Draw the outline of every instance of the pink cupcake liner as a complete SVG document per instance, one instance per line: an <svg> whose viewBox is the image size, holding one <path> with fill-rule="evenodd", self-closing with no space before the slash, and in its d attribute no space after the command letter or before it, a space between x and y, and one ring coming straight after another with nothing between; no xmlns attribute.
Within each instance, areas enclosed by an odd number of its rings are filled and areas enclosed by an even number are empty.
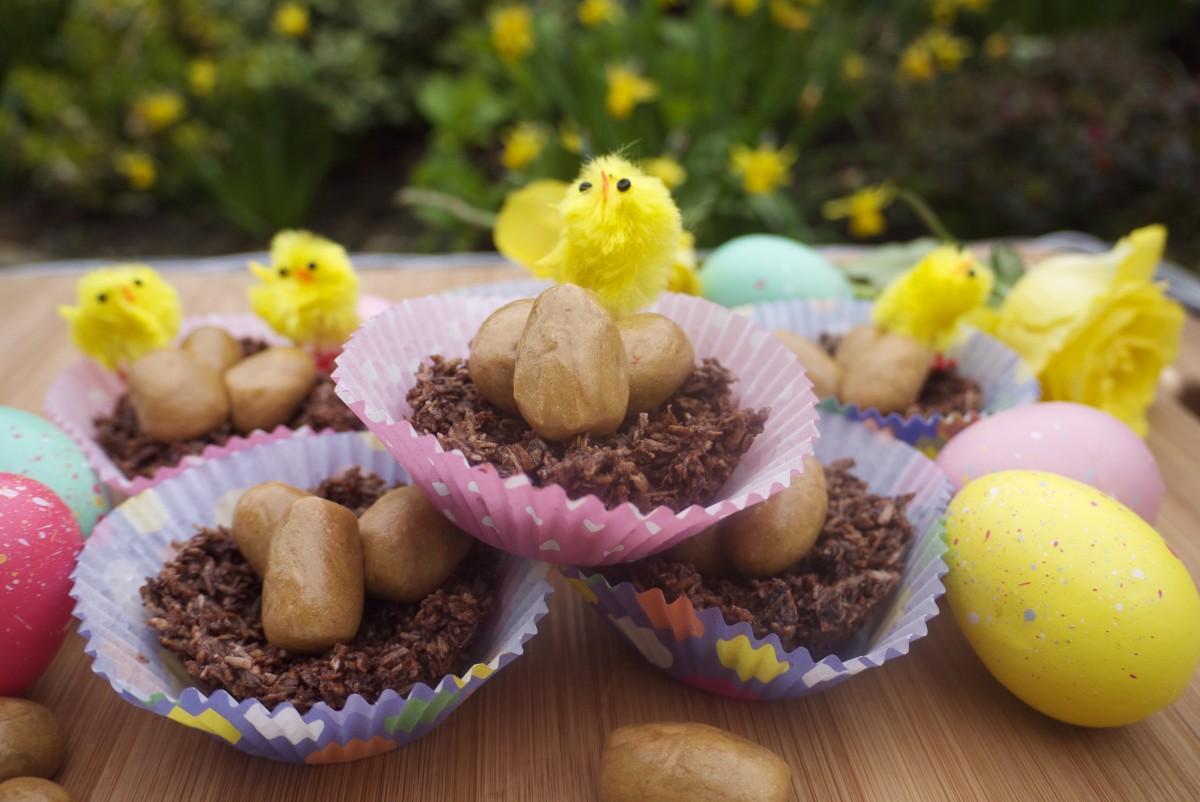
<svg viewBox="0 0 1200 802"><path fill-rule="evenodd" d="M816 415L811 384L792 354L776 339L744 317L710 302L689 296L666 294L651 308L675 321L692 339L697 359L715 357L738 376L733 389L745 408L772 408L765 427L723 488L719 498L704 508L695 504L677 513L661 506L643 513L629 502L609 511L595 495L570 500L561 486L534 487L524 474L503 479L491 465L471 466L460 451L445 452L434 435L420 435L405 418L412 412L405 395L415 383L418 366L432 355L466 357L471 339L486 316L513 298L434 296L403 301L364 325L345 348L334 374L338 395L356 412L447 516L466 531L496 547L531 558L578 565L599 565L632 560L660 551L724 517L785 488L802 469L803 457L811 452Z"/></svg>
<svg viewBox="0 0 1200 802"><path fill-rule="evenodd" d="M310 435L314 433L308 426L295 430L280 426L270 432L256 431L247 436L233 436L222 446L210 445L198 455L186 457L176 465L159 469L150 477L127 477L95 441L94 418L112 412L119 398L128 389L124 379L90 359L75 363L55 378L43 400L43 412L79 445L88 464L107 487L125 497L137 494L196 465L254 446L300 435ZM179 337L180 341L193 331L207 325L219 326L237 338L246 337L261 339L273 346L288 345L290 341L276 333L259 317L248 315L216 315L189 317L183 321Z"/></svg>
<svg viewBox="0 0 1200 802"><path fill-rule="evenodd" d="M684 682L715 693L748 700L785 700L827 689L855 675L908 652L910 643L927 634L927 621L938 614L937 599L945 592L941 579L945 574L944 514L951 495L950 483L930 460L905 443L870 429L865 424L834 415L821 418L815 455L825 464L847 456L857 460L852 472L868 483L871 492L881 495L915 494L906 511L915 531L900 584L867 626L834 654L815 662L806 647L785 651L776 635L757 638L748 623L727 624L718 608L696 610L685 596L668 604L660 589L639 593L631 583L610 584L603 575L567 566L561 571L582 597L652 664Z"/></svg>
<svg viewBox="0 0 1200 802"><path fill-rule="evenodd" d="M842 403L832 396L821 400L818 408L837 413L887 432L931 456L935 455L951 437L986 416L1008 409L1035 403L1040 399L1040 384L1016 352L988 335L973 329L967 329L967 333L945 352L947 356L956 360L961 374L979 381L985 402L985 411L959 414L904 417L898 413L883 414L878 409L861 409L857 405ZM871 322L872 302L857 300L791 300L756 304L749 306L751 319L768 330L783 329L795 332L816 341L822 333L841 334L858 324Z"/></svg>
<svg viewBox="0 0 1200 802"><path fill-rule="evenodd" d="M123 503L100 523L81 554L74 575L75 615L94 669L125 701L209 734L250 755L297 763L321 763L354 760L394 749L420 738L441 723L494 673L519 656L547 610L546 599L552 590L547 580L548 565L505 554L499 555L501 576L496 611L472 652L473 665L459 676L448 675L431 684L418 684L404 697L388 689L375 704L356 694L338 711L321 702L303 714L288 702L270 709L254 699L239 702L223 690L209 694L190 683L174 656L160 646L138 594L147 577L156 575L198 526L227 525L238 496L247 488L270 479L308 488L348 467L358 466L391 482L407 482L407 475L367 432L358 432L285 440L231 454L164 481Z"/></svg>

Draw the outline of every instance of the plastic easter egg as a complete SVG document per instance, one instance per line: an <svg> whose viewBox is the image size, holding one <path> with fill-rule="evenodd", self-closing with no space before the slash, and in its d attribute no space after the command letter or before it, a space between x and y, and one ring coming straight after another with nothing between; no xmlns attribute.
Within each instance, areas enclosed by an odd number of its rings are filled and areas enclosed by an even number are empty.
<svg viewBox="0 0 1200 802"><path fill-rule="evenodd" d="M1096 728L1134 723L1170 705L1183 694L1200 661L1200 594L1186 569L1155 530L1133 511L1091 486L1055 474L1033 471L1008 471L989 474L967 484L953 499L947 511L946 599L972 647L998 681L1033 708L1062 721Z"/></svg>
<svg viewBox="0 0 1200 802"><path fill-rule="evenodd" d="M936 463L948 476L956 490L979 476L1002 470L1035 470L1055 473L1095 487L1126 505L1152 524L1156 518L1165 492L1165 485L1155 460L1144 440L1120 420L1094 407L1070 402L1045 402L1011 409L995 414L968 427L949 442L937 456Z"/></svg>
<svg viewBox="0 0 1200 802"><path fill-rule="evenodd" d="M714 249L704 261L699 272L706 298L726 306L795 298L814 299L850 297L850 284L842 273L813 248L785 237L763 234L736 237Z"/></svg>
<svg viewBox="0 0 1200 802"><path fill-rule="evenodd" d="M73 584L70 578L82 544L80 529L70 509L45 485L28 477L0 472L0 656L0 696L18 696L33 684L50 663L65 637L73 606L69 593Z"/></svg>
<svg viewBox="0 0 1200 802"><path fill-rule="evenodd" d="M81 449L68 435L48 421L24 410L0 406L0 471L28 476L46 485L69 507L78 522L84 537L90 534L98 519L110 509L109 493L89 466Z"/></svg>

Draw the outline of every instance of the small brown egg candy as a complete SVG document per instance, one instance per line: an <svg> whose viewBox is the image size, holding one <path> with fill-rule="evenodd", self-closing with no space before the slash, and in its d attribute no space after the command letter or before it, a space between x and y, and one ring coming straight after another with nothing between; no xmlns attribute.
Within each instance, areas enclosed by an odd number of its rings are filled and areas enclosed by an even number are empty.
<svg viewBox="0 0 1200 802"><path fill-rule="evenodd" d="M654 410L674 394L690 376L694 367L694 348L686 333L671 319L656 313L638 313L620 319L617 324L625 349L629 367L629 394L627 416Z"/></svg>
<svg viewBox="0 0 1200 802"><path fill-rule="evenodd" d="M785 761L769 749L721 729L698 723L648 723L617 728L611 732L604 746L600 763L599 791L601 802L782 802L787 799L791 785L791 770Z"/></svg>
<svg viewBox="0 0 1200 802"><path fill-rule="evenodd" d="M268 432L285 423L292 417L316 381L317 373L314 359L302 349L291 347L277 347L264 350L243 359L225 371L224 382L228 390L233 426L241 434L245 435L258 429Z"/></svg>
<svg viewBox="0 0 1200 802"><path fill-rule="evenodd" d="M471 343L468 364L469 373L473 382L488 401L502 410L515 414L519 412L513 393L514 375L518 344L527 322L534 303L534 299L520 299L502 306L490 315L481 325Z"/></svg>
<svg viewBox="0 0 1200 802"><path fill-rule="evenodd" d="M804 368L807 375L813 384L814 392L819 399L838 395L842 374L842 367L818 344L800 334L782 329L773 330L774 336L781 340L793 353Z"/></svg>
<svg viewBox="0 0 1200 802"><path fill-rule="evenodd" d="M132 363L128 369L127 377L129 393L139 425L149 435L159 441L170 442L195 438L219 427L228 419L230 408L229 398L218 374L190 353L179 348L163 348L151 352Z"/></svg>
<svg viewBox="0 0 1200 802"><path fill-rule="evenodd" d="M522 417L543 438L559 442L582 432L601 436L614 432L625 417L629 396L629 370L625 347L616 323L591 290L569 284L561 284L543 291L536 299L518 346L514 375L514 396Z"/></svg>
<svg viewBox="0 0 1200 802"><path fill-rule="evenodd" d="M299 653L321 653L337 643L351 640L359 629L364 603L364 580L362 544L356 515L342 505L313 496L292 502L287 520L271 540L262 593L262 620L267 641L276 647Z"/></svg>
<svg viewBox="0 0 1200 802"><path fill-rule="evenodd" d="M265 576L270 550L270 541L287 520L291 506L296 500L311 496L307 491L279 482L266 482L254 486L246 490L235 504L230 529L241 553L260 577Z"/></svg>
<svg viewBox="0 0 1200 802"><path fill-rule="evenodd" d="M839 394L840 401L856 404L861 408L874 408L885 414L902 411L915 402L928 375L934 354L918 341L905 335L886 332L873 326L860 326L850 331L838 346L836 358L843 368Z"/></svg>
<svg viewBox="0 0 1200 802"><path fill-rule="evenodd" d="M180 343L183 349L211 368L220 376L231 366L242 359L243 353L241 343L224 329L216 326L204 326L193 331Z"/></svg>
<svg viewBox="0 0 1200 802"><path fill-rule="evenodd" d="M18 777L0 783L0 802L74 802L74 797L63 787L47 779L36 777Z"/></svg>
<svg viewBox="0 0 1200 802"><path fill-rule="evenodd" d="M0 697L0 782L19 777L37 777L48 778L54 775L61 766L65 752L65 741L61 723L52 710L38 703L21 698Z"/></svg>
<svg viewBox="0 0 1200 802"><path fill-rule="evenodd" d="M404 486L389 491L364 512L359 521L363 547L366 593L373 598L402 602L417 602L441 586L454 571L470 549L474 539L450 522L416 486Z"/></svg>

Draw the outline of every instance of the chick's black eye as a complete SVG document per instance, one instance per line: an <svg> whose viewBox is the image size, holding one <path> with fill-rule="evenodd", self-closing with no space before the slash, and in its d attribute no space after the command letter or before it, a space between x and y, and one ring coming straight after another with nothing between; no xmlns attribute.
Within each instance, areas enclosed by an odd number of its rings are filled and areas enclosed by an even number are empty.
<svg viewBox="0 0 1200 802"><path fill-rule="evenodd" d="M97 302L103 303L107 301L107 293L101 293L97 295Z"/></svg>
<svg viewBox="0 0 1200 802"><path fill-rule="evenodd" d="M318 267L317 263L313 262L309 262L307 266L310 271L315 271Z"/></svg>
<svg viewBox="0 0 1200 802"><path fill-rule="evenodd" d="M973 278L976 276L976 271L972 268L968 270L968 277Z"/></svg>
<svg viewBox="0 0 1200 802"><path fill-rule="evenodd" d="M581 193L591 188L592 184L585 181L580 184L579 189Z"/></svg>
<svg viewBox="0 0 1200 802"><path fill-rule="evenodd" d="M139 278L135 278L132 283L136 286L141 286L143 285L143 281Z"/></svg>
<svg viewBox="0 0 1200 802"><path fill-rule="evenodd" d="M285 278L288 276L289 271L285 268L280 268L278 271L279 276Z"/></svg>
<svg viewBox="0 0 1200 802"><path fill-rule="evenodd" d="M624 192L630 189L631 185L631 181L627 178L621 178L617 183L617 188L620 192Z"/></svg>

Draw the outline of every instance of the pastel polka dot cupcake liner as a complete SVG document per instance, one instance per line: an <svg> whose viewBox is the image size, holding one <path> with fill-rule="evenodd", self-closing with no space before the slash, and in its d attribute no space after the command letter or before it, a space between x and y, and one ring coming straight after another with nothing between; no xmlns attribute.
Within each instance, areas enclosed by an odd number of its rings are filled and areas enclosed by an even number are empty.
<svg viewBox="0 0 1200 802"><path fill-rule="evenodd" d="M776 339L744 317L703 299L665 293L652 309L677 322L693 342L697 360L714 356L737 377L732 389L744 407L772 409L765 427L716 498L707 506L693 505L677 513L663 506L642 512L629 503L607 510L596 495L571 500L561 486L534 487L525 474L502 478L493 465L470 465L460 451L445 452L435 436L419 434L406 418L412 411L405 397L416 382L416 369L433 355L464 357L481 322L512 297L432 296L402 301L363 326L349 342L334 373L337 392L454 523L490 545L530 558L577 565L601 565L632 560L660 551L741 508L758 502L789 485L812 450L816 416L811 383L791 353Z"/></svg>
<svg viewBox="0 0 1200 802"><path fill-rule="evenodd" d="M368 433L338 433L320 437L294 438L237 452L166 480L123 503L101 522L87 543L73 576L76 619L94 670L127 702L207 733L246 754L288 762L313 764L354 760L393 750L422 737L441 724L493 674L519 656L547 610L549 565L502 554L496 610L471 655L472 666L461 674L442 677L432 684L418 684L404 697L389 689L374 704L355 694L338 711L321 702L303 714L288 702L270 709L254 699L239 702L223 690L208 693L190 682L175 656L164 650L150 626L138 591L200 526L227 524L242 490L272 479L308 488L350 466L360 466L390 482L408 482L408 476Z"/></svg>
<svg viewBox="0 0 1200 802"><path fill-rule="evenodd" d="M955 360L960 373L979 382L986 405L983 412L955 413L949 415L907 416L896 413L883 414L878 409L863 409L854 404L843 403L832 397L820 399L819 409L836 413L886 432L932 456L953 436L981 418L1004 410L1036 403L1040 398L1040 385L1016 352L988 335L969 328L966 334L946 350L946 356ZM816 341L822 333L841 335L856 325L871 322L871 302L859 300L792 300L755 304L747 308L752 319L767 330L786 329Z"/></svg>
<svg viewBox="0 0 1200 802"><path fill-rule="evenodd" d="M630 582L611 585L602 575L571 567L561 568L564 576L598 614L610 623L648 662L686 683L705 690L739 699L773 701L795 698L826 689L908 652L911 643L927 634L927 621L938 613L937 600L945 591L941 579L945 574L944 514L950 498L950 483L929 459L904 443L844 417L834 415L821 417L815 455L824 464L846 457L855 458L854 474L867 483L872 493L886 496L914 493L906 511L914 528L900 585L862 631L834 654L814 661L806 647L786 651L775 634L759 639L747 623L727 624L718 608L697 610L685 596L668 603L659 589L639 593Z"/></svg>
<svg viewBox="0 0 1200 802"><path fill-rule="evenodd" d="M95 418L111 413L127 388L124 378L89 359L77 362L55 378L43 400L43 411L79 445L89 465L106 486L124 497L134 495L182 472L193 466L254 446L313 432L307 427L296 430L281 426L270 432L256 431L247 436L233 436L222 446L211 445L198 454L186 457L176 465L159 469L150 477L127 477L95 440ZM290 344L288 340L273 332L264 321L252 315L212 315L186 318L181 327L179 341L201 326L213 325L224 329L237 338L247 337L261 339L273 346Z"/></svg>

